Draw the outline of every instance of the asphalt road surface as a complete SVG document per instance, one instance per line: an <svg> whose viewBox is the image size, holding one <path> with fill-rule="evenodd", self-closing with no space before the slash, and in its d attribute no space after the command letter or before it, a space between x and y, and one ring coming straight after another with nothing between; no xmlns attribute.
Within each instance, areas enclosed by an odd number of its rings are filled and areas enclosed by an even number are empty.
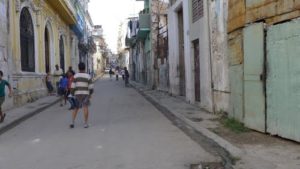
<svg viewBox="0 0 300 169"><path fill-rule="evenodd" d="M58 104L42 112L9 131L0 136L0 169L184 169L189 168L190 164L198 163L201 161L214 161L217 159L207 152L176 127L153 106L133 89L124 87L123 81L110 81L107 77L95 83L95 93L92 98L92 103L90 109L90 128L87 129L83 128L83 114L80 112L74 129L70 129L69 125L71 121L71 113L68 109L68 106L60 107Z"/></svg>

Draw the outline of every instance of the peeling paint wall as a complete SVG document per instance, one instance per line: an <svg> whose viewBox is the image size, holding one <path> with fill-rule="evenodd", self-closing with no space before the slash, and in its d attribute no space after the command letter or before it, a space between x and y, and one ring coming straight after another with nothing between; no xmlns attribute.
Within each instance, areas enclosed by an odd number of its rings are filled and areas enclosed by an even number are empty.
<svg viewBox="0 0 300 169"><path fill-rule="evenodd" d="M189 44L192 44L197 38L199 41L199 55L200 64L199 62L200 68L200 106L210 112L214 112L213 106L212 79L211 46L210 27L209 23L210 23L209 7L210 3L207 1L203 1L203 16L197 21L193 23L192 18L192 4L190 0L190 5L190 17L189 15L190 27ZM189 79L187 79L187 96L190 101L195 103L195 85L194 56L194 52L191 50L188 58L193 58L188 60L188 64L193 66L187 66L188 70L188 75ZM193 46L188 47L193 49Z"/></svg>
<svg viewBox="0 0 300 169"><path fill-rule="evenodd" d="M187 0L178 0L169 8L168 13L168 23L169 35L173 35L169 37L169 69L169 75L170 85L169 92L174 95L179 95L180 93L180 72L179 49L183 47L179 45L179 38L178 31L179 33L178 22L178 17L177 13L179 9L182 9L183 13L183 19L184 21L183 30L185 38L189 37L188 36L189 28L189 4ZM190 49L189 41L185 41L184 47L185 51L184 52L185 56L190 56L190 52L186 49ZM190 67L191 62L188 62L188 67Z"/></svg>
<svg viewBox="0 0 300 169"><path fill-rule="evenodd" d="M295 140L300 142L300 134L299 130L300 126L300 114L299 116L300 108L299 104L300 96L300 56L300 20L296 20L289 22L272 26L268 28L267 37L267 54L268 66L267 93L267 131L273 135L278 135L282 137Z"/></svg>
<svg viewBox="0 0 300 169"><path fill-rule="evenodd" d="M243 37L242 30L238 30L228 35L228 43L229 65L229 70L230 92L230 96L229 101L230 99L229 110L229 116L234 118L242 122L243 122L244 118L244 95L243 90L244 86L243 77L243 68L244 70L243 63Z"/></svg>
<svg viewBox="0 0 300 169"><path fill-rule="evenodd" d="M8 49L7 56L12 63L8 63L11 74L11 82L14 89L13 106L19 106L29 102L33 102L39 98L47 95L47 91L45 83L45 74L46 76L45 67L45 29L47 26L49 33L50 49L50 69L53 73L55 64L59 64L59 39L62 34L64 41L64 45L65 67L71 66L72 63L71 58L72 47L71 38L73 34L69 26L46 1L38 0L28 0L24 1L14 0L9 0L9 5L7 9L10 18L6 21L9 25L8 38ZM35 72L25 72L21 71L21 62L20 39L20 14L23 7L27 7L31 14L34 29L35 53ZM77 38L75 37L76 41L78 42Z"/></svg>
<svg viewBox="0 0 300 169"><path fill-rule="evenodd" d="M298 17L299 16L300 2L299 0L229 0L229 12L228 33L241 28L245 26L244 25L263 20L269 24L273 24Z"/></svg>
<svg viewBox="0 0 300 169"><path fill-rule="evenodd" d="M245 48L250 47L243 43L244 37L243 31L245 27L249 27L258 22L264 24L264 32L267 36L263 43L267 46L264 52L265 61L259 61L264 63L257 63L265 66L264 69L267 81L265 85L267 91L267 95L262 91L261 95L265 96L267 106L265 113L267 118L266 124L267 128L267 132L300 142L300 136L298 131L299 127L297 121L299 121L298 108L299 93L298 88L299 84L299 53L298 49L300 45L299 37L300 35L299 31L300 5L300 0L228 0L228 23L227 27L228 37L228 47L230 90L230 102L229 115L242 122L247 121L249 117L245 115L245 92L244 59ZM264 78L263 73L259 78ZM265 119L259 119L261 122ZM251 53L247 57L251 57ZM250 97L246 99L254 99Z"/></svg>
<svg viewBox="0 0 300 169"><path fill-rule="evenodd" d="M215 112L228 112L229 104L229 93L230 89L229 82L229 69L228 65L227 44L227 21L228 13L227 15L228 1L226 0L216 0L214 1L210 1L209 7L210 33L211 47L212 73L213 92L214 106Z"/></svg>

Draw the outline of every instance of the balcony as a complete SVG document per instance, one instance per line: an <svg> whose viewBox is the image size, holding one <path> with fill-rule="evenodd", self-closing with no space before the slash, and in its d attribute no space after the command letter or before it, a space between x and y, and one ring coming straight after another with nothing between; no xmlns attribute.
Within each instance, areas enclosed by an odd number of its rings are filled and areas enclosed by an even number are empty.
<svg viewBox="0 0 300 169"><path fill-rule="evenodd" d="M47 2L51 5L67 24L72 25L72 24L76 24L76 19L74 14L75 11L71 4L66 0L47 0Z"/></svg>
<svg viewBox="0 0 300 169"><path fill-rule="evenodd" d="M147 9L144 9L139 15L139 25L138 38L145 39L149 33L151 29L151 18L148 7Z"/></svg>
<svg viewBox="0 0 300 169"><path fill-rule="evenodd" d="M128 47L134 46L136 43L136 38L135 37L131 37L131 38L126 37L125 42L125 46Z"/></svg>

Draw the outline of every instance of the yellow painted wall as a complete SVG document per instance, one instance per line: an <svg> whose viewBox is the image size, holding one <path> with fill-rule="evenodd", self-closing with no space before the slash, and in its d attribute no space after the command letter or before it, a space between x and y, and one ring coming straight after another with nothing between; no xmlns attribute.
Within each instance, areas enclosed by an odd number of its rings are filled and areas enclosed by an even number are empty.
<svg viewBox="0 0 300 169"><path fill-rule="evenodd" d="M53 50L54 63L51 63L50 69L52 73L54 69L54 65L60 63L59 54L59 38L62 33L64 38L65 60L65 70L71 65L71 48L70 37L72 33L69 26L59 15L59 11L55 11L50 5L47 1L44 2L40 0L29 0L22 3L18 0L10 0L9 10L10 14L9 23L9 41L11 54L12 68L10 68L12 73L13 85L17 88L15 89L14 104L17 105L21 105L27 102L33 101L41 97L46 95L47 92L45 84L45 52L44 35L47 22L50 22L52 29L52 37L49 37L53 44L54 52ZM20 18L21 11L26 5L31 13L35 34L35 57L38 58L36 63L36 68L35 72L21 72L21 65L20 38L20 32L19 28Z"/></svg>

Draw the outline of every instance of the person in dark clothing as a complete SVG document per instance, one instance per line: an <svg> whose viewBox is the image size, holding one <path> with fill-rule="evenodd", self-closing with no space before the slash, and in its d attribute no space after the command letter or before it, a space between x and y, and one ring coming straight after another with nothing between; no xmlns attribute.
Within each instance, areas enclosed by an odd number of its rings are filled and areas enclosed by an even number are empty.
<svg viewBox="0 0 300 169"><path fill-rule="evenodd" d="M48 90L48 94L51 95L54 89L52 84L52 80L51 77L50 72L47 72L46 79L46 86Z"/></svg>
<svg viewBox="0 0 300 169"><path fill-rule="evenodd" d="M72 66L69 66L68 72L71 72L73 75L74 77L75 73L75 72L72 68Z"/></svg>
<svg viewBox="0 0 300 169"><path fill-rule="evenodd" d="M116 67L115 73L116 77L116 81L120 80L119 79L119 67Z"/></svg>
<svg viewBox="0 0 300 169"><path fill-rule="evenodd" d="M127 67L124 67L125 75L125 86L128 87L129 81L129 70L128 72Z"/></svg>
<svg viewBox="0 0 300 169"><path fill-rule="evenodd" d="M64 73L64 76L63 74L59 82L59 96L61 97L60 100L60 104L61 102L60 106L63 106L63 102L64 100L64 105L66 105L67 97L68 80L68 78L67 77Z"/></svg>
<svg viewBox="0 0 300 169"><path fill-rule="evenodd" d="M111 81L112 79L113 72L111 67L109 71L110 79Z"/></svg>

